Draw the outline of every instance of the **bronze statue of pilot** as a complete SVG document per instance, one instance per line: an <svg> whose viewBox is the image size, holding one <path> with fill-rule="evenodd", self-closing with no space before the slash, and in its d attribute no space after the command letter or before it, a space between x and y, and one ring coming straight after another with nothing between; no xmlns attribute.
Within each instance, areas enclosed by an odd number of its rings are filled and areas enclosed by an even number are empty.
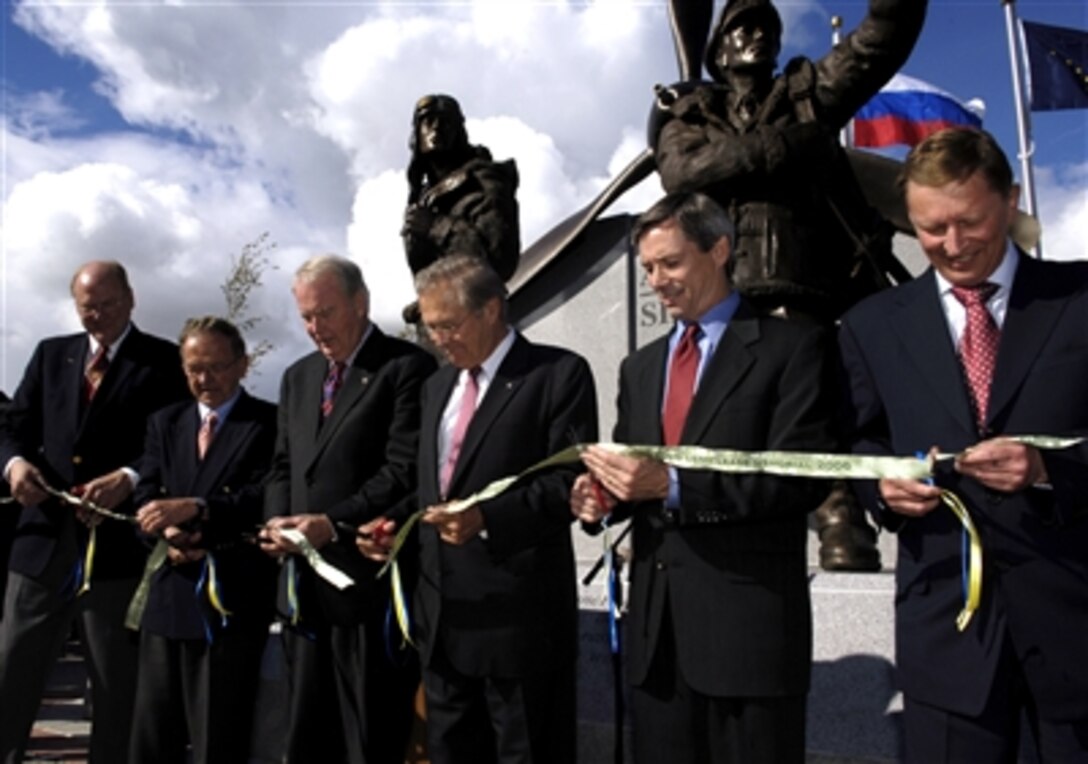
<svg viewBox="0 0 1088 764"><path fill-rule="evenodd" d="M410 146L412 154L408 169L409 195L401 233L410 270L415 274L439 258L454 253L470 254L484 258L505 281L516 271L520 254L519 216L516 195L519 180L515 161L495 162L486 147L469 143L464 117L458 102L450 95L434 94L422 97L415 105ZM405 309L405 319L415 323L410 313L413 306Z"/></svg>
<svg viewBox="0 0 1088 764"><path fill-rule="evenodd" d="M891 230L865 202L836 134L905 62L923 26L926 0L870 0L868 12L860 25L818 61L797 57L776 73L783 21L770 0L729 0L724 6L707 48L705 64L714 82L684 83L660 90L651 135L658 170L666 191L701 190L719 202L736 223L737 236L730 263L732 282L759 310L798 320L815 320L830 326L847 307L886 283L883 264L891 257ZM825 569L872 570L880 567L874 532L842 484L817 512L821 564Z"/></svg>

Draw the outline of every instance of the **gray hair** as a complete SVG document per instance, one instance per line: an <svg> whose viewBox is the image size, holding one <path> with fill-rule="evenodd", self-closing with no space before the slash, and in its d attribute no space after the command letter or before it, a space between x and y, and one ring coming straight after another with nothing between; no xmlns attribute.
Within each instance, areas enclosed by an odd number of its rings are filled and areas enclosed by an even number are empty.
<svg viewBox="0 0 1088 764"><path fill-rule="evenodd" d="M339 282L347 296L352 297L361 292L369 301L369 292L361 271L358 265L349 259L333 254L319 254L305 261L295 272L295 281L311 282L327 273L333 274Z"/></svg>
<svg viewBox="0 0 1088 764"><path fill-rule="evenodd" d="M507 315L506 288L504 282L484 259L473 255L463 254L454 254L440 258L416 274L414 282L417 295L441 287L452 290L459 304L473 311L479 311L492 299L499 298L501 308L501 317L505 322Z"/></svg>
<svg viewBox="0 0 1088 764"><path fill-rule="evenodd" d="M695 243L701 251L708 252L722 237L726 238L731 248L735 239L735 226L723 208L703 193L695 192L674 192L662 198L640 216L634 224L630 238L632 246L637 250L640 241L649 231L671 221L675 221L686 238Z"/></svg>

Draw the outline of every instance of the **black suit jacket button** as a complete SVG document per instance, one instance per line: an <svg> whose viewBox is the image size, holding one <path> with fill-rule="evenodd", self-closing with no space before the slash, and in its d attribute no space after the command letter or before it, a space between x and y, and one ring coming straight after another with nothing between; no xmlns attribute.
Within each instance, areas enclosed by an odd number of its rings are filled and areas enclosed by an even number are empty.
<svg viewBox="0 0 1088 764"><path fill-rule="evenodd" d="M659 570L665 570L667 567L666 562L658 560L655 564L655 569Z"/></svg>
<svg viewBox="0 0 1088 764"><path fill-rule="evenodd" d="M80 465L82 462L82 458L81 456L77 454L72 456L72 463L76 465Z"/></svg>

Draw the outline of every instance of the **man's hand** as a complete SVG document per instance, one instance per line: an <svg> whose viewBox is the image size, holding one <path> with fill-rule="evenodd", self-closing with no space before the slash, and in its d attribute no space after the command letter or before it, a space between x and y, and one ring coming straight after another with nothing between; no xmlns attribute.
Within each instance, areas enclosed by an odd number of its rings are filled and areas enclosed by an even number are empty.
<svg viewBox="0 0 1088 764"><path fill-rule="evenodd" d="M260 543L262 550L274 557L280 557L286 554L296 554L300 551L296 546L281 535L277 530L291 528L300 531L315 549L320 549L332 540L334 533L333 524L327 515L316 513L276 517L269 520L259 534Z"/></svg>
<svg viewBox="0 0 1088 764"><path fill-rule="evenodd" d="M46 482L38 469L26 459L17 458L12 461L8 477L12 496L22 505L27 506L43 502L50 496L44 489Z"/></svg>
<svg viewBox="0 0 1088 764"><path fill-rule="evenodd" d="M892 479L887 478L879 480L878 486L881 496L884 502L890 509L899 514L910 517L921 517L935 509L940 501L941 488L920 481L905 479Z"/></svg>
<svg viewBox="0 0 1088 764"><path fill-rule="evenodd" d="M959 473L972 478L993 490L1009 493L1020 491L1034 484L1048 482L1046 467L1037 448L999 437L978 443L955 458L955 468Z"/></svg>
<svg viewBox="0 0 1088 764"><path fill-rule="evenodd" d="M387 561L394 542L397 529L396 522L383 517L378 517L360 526L355 537L356 544L361 554L371 560L378 562L383 562Z"/></svg>
<svg viewBox="0 0 1088 764"><path fill-rule="evenodd" d="M571 490L570 505L573 515L585 523L598 523L613 510L617 503L615 499L603 489L598 481L590 473L582 473L576 479Z"/></svg>
<svg viewBox="0 0 1088 764"><path fill-rule="evenodd" d="M664 463L656 460L639 457L633 457L615 453L598 446L590 446L582 455L582 460L592 474L611 495L621 501L640 501L666 498L668 493L668 468Z"/></svg>
<svg viewBox="0 0 1088 764"><path fill-rule="evenodd" d="M476 505L462 512L450 513L445 510L445 505L434 505L428 508L420 521L435 526L441 538L444 542L460 546L475 537L486 528L482 513Z"/></svg>
<svg viewBox="0 0 1088 764"><path fill-rule="evenodd" d="M196 548L201 539L201 532L195 532L190 533L175 527L168 527L163 530L163 537L169 545L167 552L168 560L171 564L175 565L198 561L204 557L206 552L203 548Z"/></svg>
<svg viewBox="0 0 1088 764"><path fill-rule="evenodd" d="M123 469L117 469L79 486L73 487L71 492L96 505L106 509L113 510L130 496L134 487L130 478Z"/></svg>
<svg viewBox="0 0 1088 764"><path fill-rule="evenodd" d="M200 506L194 498L172 498L154 500L146 504L137 511L136 516L140 528L144 533L153 534L157 533L168 526L178 526L198 516L200 512Z"/></svg>

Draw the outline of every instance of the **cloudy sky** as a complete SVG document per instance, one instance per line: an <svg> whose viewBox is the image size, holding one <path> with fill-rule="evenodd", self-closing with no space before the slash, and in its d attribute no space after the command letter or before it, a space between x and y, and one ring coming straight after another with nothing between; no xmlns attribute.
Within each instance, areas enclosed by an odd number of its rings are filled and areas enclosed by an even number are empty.
<svg viewBox="0 0 1088 764"><path fill-rule="evenodd" d="M373 313L386 330L400 330L399 311L412 292L398 234L406 193L407 140L413 103L426 92L454 93L466 111L470 138L519 163L523 243L527 245L590 198L644 146L644 128L653 84L675 80L675 64L663 0L534 1L530 0L243 2L216 0L157 2L14 2L4 5L2 78L3 205L0 310L0 388L11 393L38 338L78 328L66 287L76 265L91 258L117 258L128 264L137 292L136 321L145 329L173 337L185 316L223 311L222 284L232 255L266 231L276 246L253 312L264 319L255 335L276 345L249 386L273 398L283 365L309 349L287 291L291 271L311 253L329 251L350 255L362 265L374 294ZM933 0L925 32L905 71L965 98L984 98L988 125L1012 156L1016 143L1003 15L995 0ZM1037 174L1047 257L1085 258L1084 231L1088 231L1088 111L1035 115ZM783 57L826 53L830 14L843 14L848 30L865 12L860 0L778 2L787 29ZM1088 28L1083 0L1024 0L1017 7L1025 19ZM616 210L637 211L661 191L653 177L623 199Z"/></svg>

